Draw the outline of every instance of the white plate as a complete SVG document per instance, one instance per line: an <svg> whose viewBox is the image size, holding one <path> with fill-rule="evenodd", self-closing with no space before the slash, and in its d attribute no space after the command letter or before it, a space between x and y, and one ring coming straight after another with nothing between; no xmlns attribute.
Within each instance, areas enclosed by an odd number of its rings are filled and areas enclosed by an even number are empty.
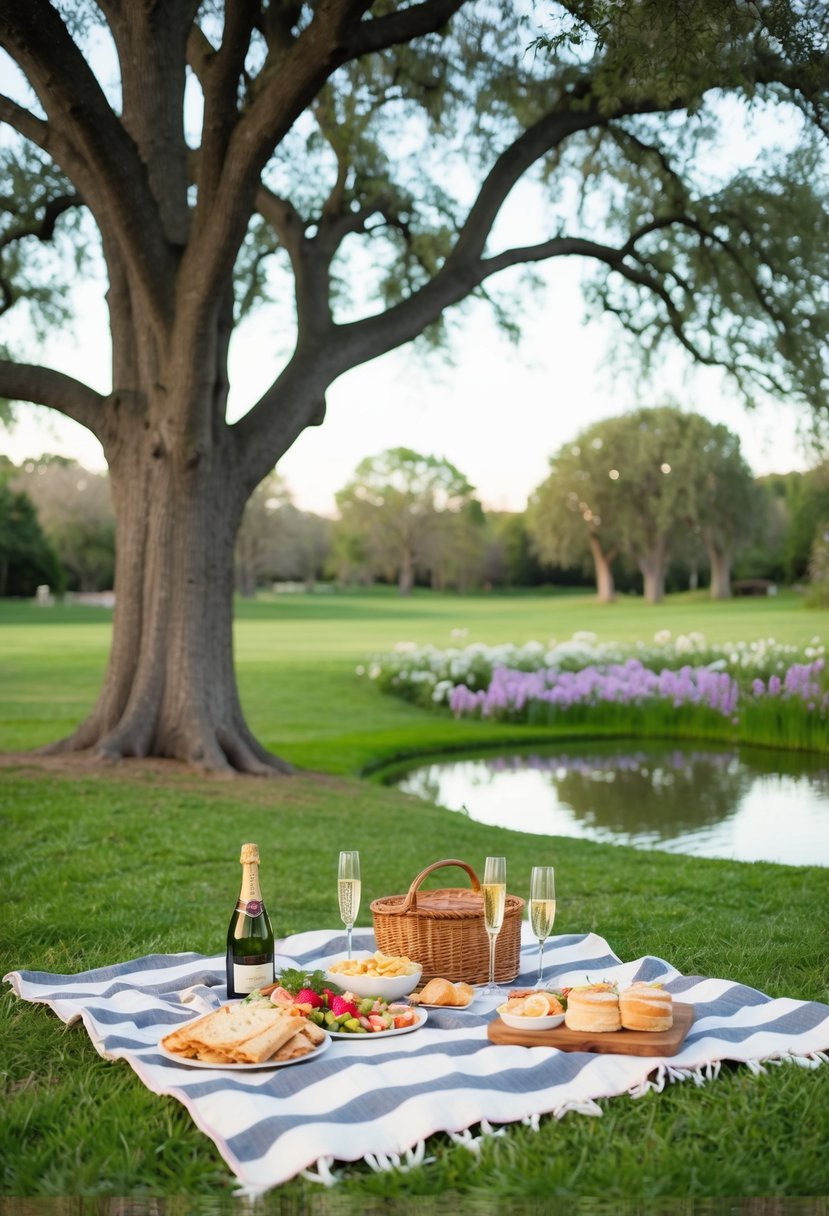
<svg viewBox="0 0 829 1216"><path fill-rule="evenodd" d="M447 1012L464 1012L470 1009L476 1002L477 998L473 997L469 1002L464 1005L443 1005L421 1002L417 1002L413 1007L420 1009L428 1009L441 1010Z"/></svg>
<svg viewBox="0 0 829 1216"><path fill-rule="evenodd" d="M327 1050L331 1043L330 1037L326 1031L326 1037L317 1047L304 1055L286 1060L269 1059L258 1063L212 1063L192 1058L188 1058L168 1050L159 1043L158 1050L168 1059L180 1065L196 1068L219 1070L247 1071L279 1068L303 1063L316 1058Z"/></svg>
<svg viewBox="0 0 829 1216"><path fill-rule="evenodd" d="M358 1040L363 1041L406 1034L418 1029L426 1023L429 1014L423 1009L422 1015L415 1024L399 1028L395 1027L382 1031L367 1032L363 1034L352 1032L333 1031L327 1028L327 1032L331 1038L338 1039Z"/></svg>
<svg viewBox="0 0 829 1216"><path fill-rule="evenodd" d="M506 1012L497 1011L502 1021L511 1028L522 1030L549 1030L561 1025L565 1019L564 1013L557 1015L540 1016L534 1017L530 1016L512 1015Z"/></svg>

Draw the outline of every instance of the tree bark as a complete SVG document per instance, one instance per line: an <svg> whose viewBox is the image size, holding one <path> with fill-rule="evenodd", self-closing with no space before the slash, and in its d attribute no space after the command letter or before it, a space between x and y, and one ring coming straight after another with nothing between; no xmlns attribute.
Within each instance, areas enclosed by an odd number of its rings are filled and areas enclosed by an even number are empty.
<svg viewBox="0 0 829 1216"><path fill-rule="evenodd" d="M660 537L651 550L646 554L640 555L636 560L643 577L644 585L644 596L647 602L655 604L660 602L664 599L665 589L665 574L666 556L664 543Z"/></svg>
<svg viewBox="0 0 829 1216"><path fill-rule="evenodd" d="M727 599L731 597L731 556L711 544L708 549L711 573L711 585L710 590L711 598L718 599Z"/></svg>
<svg viewBox="0 0 829 1216"><path fill-rule="evenodd" d="M411 594L414 583L414 565L411 553L404 549L401 554L398 578L398 589L400 594L405 596Z"/></svg>
<svg viewBox="0 0 829 1216"><path fill-rule="evenodd" d="M597 536L590 534L589 541L594 566L597 588L597 598L600 603L612 603L615 599L615 586L610 557L604 552Z"/></svg>
<svg viewBox="0 0 829 1216"><path fill-rule="evenodd" d="M109 758L156 756L173 758L209 769L264 774L291 771L289 766L260 747L247 726L238 696L232 649L234 543L244 499L234 482L234 450L225 437L199 460L186 455L186 444L171 448L157 440L148 440L143 425L138 425L130 443L123 434L118 454L109 460L117 529L114 621L110 658L100 697L90 716L71 736L43 750L50 753L90 749Z"/></svg>

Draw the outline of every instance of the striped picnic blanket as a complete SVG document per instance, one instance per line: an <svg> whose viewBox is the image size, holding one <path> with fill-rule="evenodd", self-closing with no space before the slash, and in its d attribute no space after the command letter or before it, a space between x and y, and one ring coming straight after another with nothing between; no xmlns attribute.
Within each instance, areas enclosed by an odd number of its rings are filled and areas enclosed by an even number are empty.
<svg viewBox="0 0 829 1216"><path fill-rule="evenodd" d="M790 1060L813 1068L829 1059L829 1005L768 997L754 989L724 980L682 975L668 963L651 955L623 964L599 935L591 934L552 937L545 947L545 980L559 986L604 980L627 983L637 979L662 981L677 1000L694 1005L695 1019L679 1053L669 1059L563 1052L544 1047L495 1046L486 1037L495 1002L478 997L468 1011L430 1010L427 1023L415 1032L376 1039L370 1035L335 1040L323 1054L293 1067L251 1071L193 1068L169 1060L157 1050L158 1040L176 1026L219 1004L225 996L223 956L207 957L191 953L148 956L72 976L15 970L4 977L23 1000L47 1004L66 1024L81 1019L99 1053L108 1060L125 1059L151 1091L177 1098L216 1145L247 1196L256 1196L300 1173L328 1184L336 1180L335 1163L363 1159L374 1168L407 1168L424 1160L426 1138L441 1131L471 1148L497 1125L521 1120L535 1127L541 1115L602 1114L596 1100L623 1094L639 1095L685 1077L699 1084L716 1076L721 1060L739 1061L758 1071L766 1060ZM311 931L284 939L276 967L321 967L345 953L343 932ZM538 943L522 928L521 974L515 985L533 985ZM354 931L355 949L375 949L373 933Z"/></svg>

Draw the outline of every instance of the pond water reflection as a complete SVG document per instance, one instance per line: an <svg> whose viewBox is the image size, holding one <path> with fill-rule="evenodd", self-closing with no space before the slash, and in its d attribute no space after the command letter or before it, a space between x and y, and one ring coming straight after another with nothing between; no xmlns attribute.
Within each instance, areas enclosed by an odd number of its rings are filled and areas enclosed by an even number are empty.
<svg viewBox="0 0 829 1216"><path fill-rule="evenodd" d="M755 749L724 749L659 742L595 741L547 750L537 749L436 761L410 771L393 781L399 788L487 824L535 834L568 836L709 857L829 866L829 762L822 756Z"/></svg>

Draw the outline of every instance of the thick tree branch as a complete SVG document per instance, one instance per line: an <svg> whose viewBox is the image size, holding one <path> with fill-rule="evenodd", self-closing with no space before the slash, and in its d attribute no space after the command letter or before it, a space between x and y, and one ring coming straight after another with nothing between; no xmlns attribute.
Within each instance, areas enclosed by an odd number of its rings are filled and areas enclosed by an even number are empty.
<svg viewBox="0 0 829 1216"><path fill-rule="evenodd" d="M187 156L183 122L185 79L185 46L200 0L142 0L142 2L115 6L108 18L120 65L122 105L121 125L135 145L156 205L159 222L167 244L174 247L185 245L189 229Z"/></svg>
<svg viewBox="0 0 829 1216"><path fill-rule="evenodd" d="M423 0L421 4L413 5L384 17L364 20L354 32L348 50L348 60L410 41L436 31L446 24L463 6L466 0Z"/></svg>
<svg viewBox="0 0 829 1216"><path fill-rule="evenodd" d="M273 150L337 68L357 56L437 30L461 7L464 0L427 0L374 23L362 19L372 0L325 0L317 8L313 21L284 49L272 50L255 84L250 104L239 120L230 140L214 202L208 209L197 209L195 229L198 239L192 243L193 256L184 267L189 288L193 288L202 299L208 299L223 275L229 273L244 233L239 216L252 210L261 172ZM216 252L205 258L205 248Z"/></svg>
<svg viewBox="0 0 829 1216"><path fill-rule="evenodd" d="M298 256L304 229L304 222L289 199L279 196L265 186L260 186L256 196L256 210L272 227L280 242L287 251L293 263Z"/></svg>
<svg viewBox="0 0 829 1216"><path fill-rule="evenodd" d="M0 360L0 396L13 401L28 402L49 407L84 426L99 438L103 420L103 410L109 398L70 376L42 366L4 360Z"/></svg>
<svg viewBox="0 0 829 1216"><path fill-rule="evenodd" d="M43 215L41 219L33 219L23 222L8 230L0 236L0 250L15 241L31 236L45 242L52 239L58 218L67 211L76 206L82 205L83 201L79 195L73 194L50 199L43 205Z"/></svg>
<svg viewBox="0 0 829 1216"><path fill-rule="evenodd" d="M21 134L39 147L45 149L50 141L50 132L49 125L5 95L0 95L0 121L4 122L11 126Z"/></svg>
<svg viewBox="0 0 829 1216"><path fill-rule="evenodd" d="M134 278L158 317L168 305L164 289L171 263L159 225L147 224L146 217L157 212L145 171L135 146L110 107L95 76L56 10L45 0L28 0L25 5L6 0L0 12L0 43L23 70L42 103L51 129L59 138L49 143L56 160L81 190L102 231L118 244ZM39 145L45 147L43 126L28 124Z"/></svg>
<svg viewBox="0 0 829 1216"><path fill-rule="evenodd" d="M260 0L239 0L234 4L225 6L225 21L221 44L216 51L198 24L192 25L187 43L188 63L201 84L204 100L201 155L198 182L200 204L205 207L214 196L220 180L229 141L239 117L238 92L252 33L260 14Z"/></svg>

